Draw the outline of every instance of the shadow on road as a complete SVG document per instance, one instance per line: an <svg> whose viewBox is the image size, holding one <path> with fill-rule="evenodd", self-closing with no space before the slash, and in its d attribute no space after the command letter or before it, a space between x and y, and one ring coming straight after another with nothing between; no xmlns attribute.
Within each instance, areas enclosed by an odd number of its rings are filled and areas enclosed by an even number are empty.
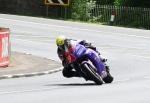
<svg viewBox="0 0 150 103"><path fill-rule="evenodd" d="M98 86L94 83L72 83L68 84L51 84L45 86Z"/></svg>

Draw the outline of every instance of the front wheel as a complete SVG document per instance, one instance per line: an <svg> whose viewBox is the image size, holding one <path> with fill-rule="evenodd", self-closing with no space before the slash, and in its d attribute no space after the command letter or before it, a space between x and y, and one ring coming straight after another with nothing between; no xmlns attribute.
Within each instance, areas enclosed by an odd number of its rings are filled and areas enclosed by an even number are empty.
<svg viewBox="0 0 150 103"><path fill-rule="evenodd" d="M92 80L98 85L102 85L103 84L103 80L102 79L99 75L90 64L86 63L85 62L82 66L82 70L88 79Z"/></svg>

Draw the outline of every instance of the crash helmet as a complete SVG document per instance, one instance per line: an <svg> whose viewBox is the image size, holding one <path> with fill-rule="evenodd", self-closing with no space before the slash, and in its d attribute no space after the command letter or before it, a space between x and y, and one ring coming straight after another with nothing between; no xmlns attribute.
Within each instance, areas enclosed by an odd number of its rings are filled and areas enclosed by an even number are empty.
<svg viewBox="0 0 150 103"><path fill-rule="evenodd" d="M61 35L57 37L56 40L56 45L59 46L63 46L65 42L66 37L62 35Z"/></svg>

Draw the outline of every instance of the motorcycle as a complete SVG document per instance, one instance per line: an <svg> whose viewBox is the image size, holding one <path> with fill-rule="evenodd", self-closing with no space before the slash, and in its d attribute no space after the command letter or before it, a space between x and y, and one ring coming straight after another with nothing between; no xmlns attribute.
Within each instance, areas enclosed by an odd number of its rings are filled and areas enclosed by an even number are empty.
<svg viewBox="0 0 150 103"><path fill-rule="evenodd" d="M68 63L72 64L71 65L81 76L82 77L86 80L90 80L94 81L97 85L101 85L105 82L106 83L111 83L113 81L113 77L111 76L109 67L106 63L106 59L102 59L99 55L99 58L103 66L103 68L106 72L107 73L105 78L102 79L102 78L99 74L97 69L93 64L91 60L86 56L88 55L84 55L86 54L82 52L85 50L78 48L80 49L76 49L75 52L77 56L78 54L80 58L77 59L75 56L70 53L66 53L66 58L67 56Z"/></svg>

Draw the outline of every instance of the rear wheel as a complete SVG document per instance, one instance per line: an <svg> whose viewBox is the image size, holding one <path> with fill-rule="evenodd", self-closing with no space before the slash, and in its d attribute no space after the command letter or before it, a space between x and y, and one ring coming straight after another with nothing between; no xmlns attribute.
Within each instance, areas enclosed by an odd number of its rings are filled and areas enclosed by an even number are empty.
<svg viewBox="0 0 150 103"><path fill-rule="evenodd" d="M109 74L107 74L107 77L103 78L103 81L106 83L111 83L112 82L114 78Z"/></svg>
<svg viewBox="0 0 150 103"><path fill-rule="evenodd" d="M107 76L104 78L103 79L104 82L107 83L111 83L113 80L114 79L111 75L109 71L110 71L108 66L106 66L106 68Z"/></svg>
<svg viewBox="0 0 150 103"><path fill-rule="evenodd" d="M86 76L88 80L89 79L92 80L98 85L102 85L103 84L103 80L102 79L99 75L90 64L85 63L81 66L83 66L82 69L82 70Z"/></svg>

